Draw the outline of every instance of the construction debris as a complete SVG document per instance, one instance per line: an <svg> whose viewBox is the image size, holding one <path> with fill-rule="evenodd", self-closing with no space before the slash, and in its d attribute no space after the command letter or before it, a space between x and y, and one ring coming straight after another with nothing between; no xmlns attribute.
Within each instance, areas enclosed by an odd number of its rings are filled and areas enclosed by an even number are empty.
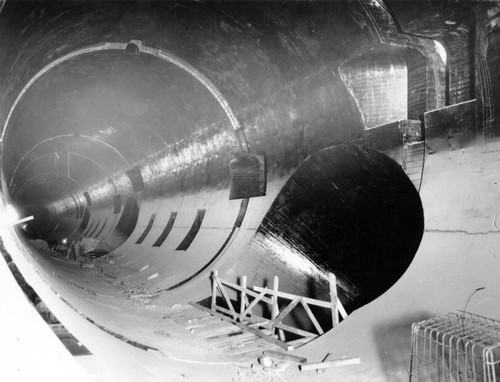
<svg viewBox="0 0 500 382"><path fill-rule="evenodd" d="M303 364L299 365L299 369L302 371L315 370L319 369L323 369L331 367L339 367L343 366L359 364L360 362L360 358L352 358L348 359L340 359L322 362Z"/></svg>
<svg viewBox="0 0 500 382"><path fill-rule="evenodd" d="M268 368L272 366L273 366L273 361L268 357L260 357L258 360L259 364L264 367Z"/></svg>
<svg viewBox="0 0 500 382"><path fill-rule="evenodd" d="M281 360L286 361L288 361L298 363L305 363L307 362L307 358L292 355L277 351L275 351L267 350L263 352L264 356Z"/></svg>

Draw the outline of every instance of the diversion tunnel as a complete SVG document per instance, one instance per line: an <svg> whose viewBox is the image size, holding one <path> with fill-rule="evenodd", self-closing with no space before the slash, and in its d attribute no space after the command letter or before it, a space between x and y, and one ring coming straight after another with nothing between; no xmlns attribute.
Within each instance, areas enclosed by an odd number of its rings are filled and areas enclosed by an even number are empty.
<svg viewBox="0 0 500 382"><path fill-rule="evenodd" d="M211 295L210 274L215 270L233 283L248 275L250 285L266 285L277 275L282 289L312 298L329 299L328 271L337 275L340 299L349 313L382 295L401 277L417 252L423 232L423 210L417 189L400 165L402 142L397 135L394 146L378 147L364 137L364 123L370 116L381 125L410 118L423 104L407 91L426 86L415 63L427 65L420 52L403 38L396 49L382 44L361 16L366 11L358 2L214 3L156 2L126 3L7 2L0 14L0 31L6 44L1 63L5 77L0 103L2 110L2 197L24 217L32 215L33 219L16 228L16 243L38 274L74 310L114 336L185 359L213 361L217 356L193 351L189 338L173 349L158 319L172 305L205 300ZM364 69L383 73L380 83L404 85L398 98L375 118L375 106L357 99ZM86 255L93 266L84 266L75 259L51 255L47 248L65 243L92 243ZM351 49L355 45L368 51L373 46L387 54L372 65ZM155 304L138 303L133 294L155 295Z"/></svg>

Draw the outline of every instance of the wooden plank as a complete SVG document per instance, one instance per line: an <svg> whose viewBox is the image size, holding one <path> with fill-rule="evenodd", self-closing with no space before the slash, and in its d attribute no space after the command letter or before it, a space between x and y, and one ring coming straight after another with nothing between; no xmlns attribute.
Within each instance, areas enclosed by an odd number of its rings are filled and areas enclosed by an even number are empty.
<svg viewBox="0 0 500 382"><path fill-rule="evenodd" d="M267 286L259 295L259 296L255 298L249 306L245 309L243 313L241 313L241 316L245 317L255 306L256 304L260 302L262 298L267 292Z"/></svg>
<svg viewBox="0 0 500 382"><path fill-rule="evenodd" d="M210 337L205 337L205 339L214 344L223 344L229 342L235 342L241 339L242 339L254 336L253 334L243 331L239 328L235 328L239 330L234 332L223 334L217 334L216 336Z"/></svg>
<svg viewBox="0 0 500 382"><path fill-rule="evenodd" d="M307 362L307 358L296 356L281 352L277 351L267 350L263 352L263 355L268 357L277 359L287 361L298 363L305 363Z"/></svg>
<svg viewBox="0 0 500 382"><path fill-rule="evenodd" d="M331 308L331 302L328 301L318 300L312 298L300 296L289 293L278 291L277 293L278 297L284 298L289 300L293 300L297 297L302 297L307 304L312 305L318 306L326 308ZM253 286L253 288L256 292L260 292L265 288L257 286Z"/></svg>
<svg viewBox="0 0 500 382"><path fill-rule="evenodd" d="M211 332L219 330L226 330L229 326L226 322L220 321L217 322L209 325L202 326L202 327L186 329L195 334L200 335Z"/></svg>
<svg viewBox="0 0 500 382"><path fill-rule="evenodd" d="M224 353L233 356L238 355L242 355L248 353L258 352L260 355L264 351L274 349L280 349L275 345L266 341L262 341L260 338L252 343L248 343L244 346L237 348L231 349Z"/></svg>
<svg viewBox="0 0 500 382"><path fill-rule="evenodd" d="M215 309L217 296L217 285L216 281L218 273L218 270L214 270L212 276L212 293L211 308L214 309Z"/></svg>
<svg viewBox="0 0 500 382"><path fill-rule="evenodd" d="M244 317L238 314L237 313L237 318L241 321L246 323L247 325L253 327L260 326L264 326L268 324L270 320L262 318L258 316L254 318L250 317ZM216 307L216 311L230 315L232 315L231 311L227 309L217 306ZM252 324L248 324L249 322Z"/></svg>
<svg viewBox="0 0 500 382"><path fill-rule="evenodd" d="M274 276L273 281L273 293L272 298L273 302L272 309L272 319L274 319L278 316L279 312L278 297L277 293L279 288L279 280L278 276ZM286 341L285 333L282 329L278 329L279 337L280 341Z"/></svg>
<svg viewBox="0 0 500 382"><path fill-rule="evenodd" d="M249 289L247 288L242 286L228 281L224 279L220 278L218 278L219 282L224 285L236 290L241 291L246 291Z"/></svg>
<svg viewBox="0 0 500 382"><path fill-rule="evenodd" d="M282 323L280 323L275 327L304 337L311 338L309 339L318 337L319 336L315 333L309 332L304 330L292 327ZM257 322L260 326L267 327L268 327L271 320L266 319L256 316L248 320L248 322L252 322L253 323L248 326L252 326L257 324Z"/></svg>
<svg viewBox="0 0 500 382"><path fill-rule="evenodd" d="M278 293L279 284L279 280L278 276L274 276L273 282L272 295L272 302L273 300L272 309L272 320L274 320L279 314L278 299L277 291Z"/></svg>
<svg viewBox="0 0 500 382"><path fill-rule="evenodd" d="M216 324L220 324L221 322L219 319L212 317L212 320L208 321L198 322L190 322L192 323L187 322L187 323L183 325L187 330L203 328L203 327L212 326Z"/></svg>
<svg viewBox="0 0 500 382"><path fill-rule="evenodd" d="M308 305L304 302L302 298L301 297L300 301L305 310L316 329L320 335L324 333L323 329L322 328L311 310Z"/></svg>
<svg viewBox="0 0 500 382"><path fill-rule="evenodd" d="M241 318L239 314L235 312L231 312L230 310L216 305L215 307L215 311L221 312L231 316L235 319L237 318Z"/></svg>
<svg viewBox="0 0 500 382"><path fill-rule="evenodd" d="M304 337L311 338L309 339L318 337L318 334L310 332L281 323L275 326L277 329L281 329L287 332L293 333ZM252 317L246 317L246 321L248 326L260 326L268 328L271 320L263 318L258 316ZM231 315L231 312L227 309L216 306L217 311ZM249 321L252 324L248 324Z"/></svg>
<svg viewBox="0 0 500 382"><path fill-rule="evenodd" d="M240 328L266 340L286 350L293 350L293 346L283 342L275 339L269 336L260 331L242 323L236 321L220 313L211 310L195 302L191 302L190 304L199 309L207 312L213 315L221 318L227 321L232 323Z"/></svg>
<svg viewBox="0 0 500 382"><path fill-rule="evenodd" d="M206 313L203 316L191 318L186 321L187 324L201 324L208 321L218 320L218 319Z"/></svg>
<svg viewBox="0 0 500 382"><path fill-rule="evenodd" d="M304 330L292 327L282 323L278 324L276 327L292 333L311 339L318 337L318 335Z"/></svg>
<svg viewBox="0 0 500 382"><path fill-rule="evenodd" d="M246 315L244 313L247 300L246 294L247 284L247 276L242 276L241 283L242 291L241 289L240 309L240 313L243 317L244 316Z"/></svg>
<svg viewBox="0 0 500 382"><path fill-rule="evenodd" d="M341 359L323 362L304 364L299 365L299 369L302 371L322 369L332 367L337 367L351 365L359 364L360 362L360 358L353 358L349 359Z"/></svg>
<svg viewBox="0 0 500 382"><path fill-rule="evenodd" d="M274 319L270 322L269 327L270 330L274 329L277 325L281 323L281 322L284 318L286 316L295 308L300 301L300 297L297 297Z"/></svg>
<svg viewBox="0 0 500 382"><path fill-rule="evenodd" d="M269 320L265 319L257 319L256 321L252 320L247 321L252 323L246 325L253 327L266 327L266 329L269 322ZM256 317L259 318L261 317ZM260 329L263 330L265 329Z"/></svg>
<svg viewBox="0 0 500 382"><path fill-rule="evenodd" d="M216 283L219 288L219 290L223 296L225 301L228 306L234 319L236 319L236 312L226 291L223 285L220 284L219 278L215 278Z"/></svg>
<svg viewBox="0 0 500 382"><path fill-rule="evenodd" d="M209 338L214 336L219 335L227 334L236 332L240 329L239 328L232 325L226 323L226 326L222 326L205 330L198 329L200 330L194 332L194 334L198 335L200 337L205 338Z"/></svg>
<svg viewBox="0 0 500 382"><path fill-rule="evenodd" d="M234 349L238 349L244 347L252 346L257 342L261 341L260 342L264 341L267 345L268 344L270 343L261 339L261 338L254 335L250 333L251 335L246 337L240 338L230 343L228 343L228 346L229 350ZM272 346L274 346L273 343Z"/></svg>
<svg viewBox="0 0 500 382"><path fill-rule="evenodd" d="M226 344L237 343L249 339L253 338L253 339L257 338L256 336L251 333L243 331L242 330L238 328L240 330L239 334L235 334L236 332L228 334L220 335L216 337L206 338L209 342L218 346L221 346Z"/></svg>
<svg viewBox="0 0 500 382"><path fill-rule="evenodd" d="M333 327L337 326L339 322L338 312L337 299L337 287L336 278L334 274L330 272L329 275L330 293L331 301L332 323Z"/></svg>
<svg viewBox="0 0 500 382"><path fill-rule="evenodd" d="M264 344L272 347L276 349L276 348L281 349L276 346L276 345L262 339L253 335L251 336L253 337L247 337L243 339L241 339L232 343L228 344L227 350L229 351L233 351L238 349L247 348L247 349L253 347L253 348L261 346ZM273 336L273 338L277 338L277 336Z"/></svg>
<svg viewBox="0 0 500 382"><path fill-rule="evenodd" d="M229 329L231 328L227 328L227 330L224 330L208 332L198 336L204 339L212 342L212 339L219 338L221 338L225 336L237 336L239 331L241 334L241 328L240 330L237 326L234 331Z"/></svg>
<svg viewBox="0 0 500 382"><path fill-rule="evenodd" d="M244 289L242 287L238 285L219 278L220 282L225 285L231 288L241 292ZM258 293L255 292L251 289L245 288L245 293L250 296L256 298L263 289L261 286L259 291L257 291ZM263 299L262 297L262 301L270 305L272 305L272 299L264 297ZM254 290L256 290L256 287L253 287Z"/></svg>
<svg viewBox="0 0 500 382"><path fill-rule="evenodd" d="M348 315L340 300L337 297L337 308L340 314L343 319L347 318Z"/></svg>
<svg viewBox="0 0 500 382"><path fill-rule="evenodd" d="M278 347L274 345L268 343L265 345L261 344L253 346L253 347L238 349L240 350L235 350L231 352L229 352L225 353L229 356L233 357L238 356L242 356L246 355L247 357L245 358L257 358L261 355L263 351L273 349L277 349Z"/></svg>

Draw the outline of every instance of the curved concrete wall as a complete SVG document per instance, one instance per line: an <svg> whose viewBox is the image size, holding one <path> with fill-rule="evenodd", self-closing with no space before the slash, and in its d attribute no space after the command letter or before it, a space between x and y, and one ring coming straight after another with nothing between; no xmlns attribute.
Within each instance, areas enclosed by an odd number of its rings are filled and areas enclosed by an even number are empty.
<svg viewBox="0 0 500 382"><path fill-rule="evenodd" d="M359 112L337 71L340 63L352 54L343 35L350 30L350 41L361 47L376 42L350 14L358 9L356 4L340 3L269 5L193 4L186 8L175 4L154 4L135 10L136 5L80 8L62 4L42 4L34 7L35 22L23 23L19 4L7 5L3 17L11 17L10 33L15 34L21 26L20 41L21 53L14 62L5 54L4 61L11 71L3 100L9 112L4 115L2 170L7 199L35 220L24 228L31 237L54 241L87 237L99 240L101 249L116 255L114 265L101 269L129 287L142 284L156 292L173 291L197 278L204 279L203 288L189 287L183 298L200 300L209 294L209 274L217 266L234 281L246 271L254 282L261 284L276 274L283 277L283 285L306 293L309 278L320 284L314 288L318 297L328 293L324 272L332 270L342 275L341 294L354 307L384 291L396 280L412 258L416 248L401 251L402 263L378 273L388 281L377 287L347 262L334 260L336 249L324 239L332 234L322 224L335 231L333 199L358 198L351 193L370 188L353 179L345 184L337 197L328 194L327 180L316 203L330 206L331 214L321 219L315 235L306 240L300 230L284 236L285 222L273 223L270 208L277 195L285 205L301 197L281 189L304 159L324 148L349 142L363 130ZM232 200L229 196L231 160L247 153L255 153L265 159L266 192L263 196ZM372 178L376 188L387 190L403 173L391 164L362 153L352 172L359 168L393 171L386 180ZM380 247L369 255L368 246L355 255L346 243L337 258L362 257L391 258L395 257ZM349 161L343 158L319 165L331 180L343 171ZM360 218L353 230L370 232L370 226L380 226L368 218ZM413 215L421 215L414 189L407 189ZM123 29L123 21L130 17L149 20L152 24L134 23ZM413 233L402 227L399 234L419 237L421 230L417 223ZM357 217L365 207L358 201L348 208ZM377 203L383 203L384 195L364 190ZM260 225L267 239L251 239ZM79 17L78 39L69 31ZM348 243L355 234L351 232L338 240ZM305 264L303 269L293 264L296 256ZM276 236L284 247L276 252ZM386 226L376 237L393 231ZM307 184L312 178L301 176L300 182ZM285 217L306 224L292 214ZM54 21L67 12L64 22ZM359 290L370 291L370 298Z"/></svg>
<svg viewBox="0 0 500 382"><path fill-rule="evenodd" d="M372 50L388 53L386 69L393 63L408 68L408 108L443 106L442 65L430 42L400 34L383 4L355 1L307 3L137 3L75 5L67 3L8 3L0 14L0 33L13 41L0 60L7 74L0 98L2 125L2 190L4 199L36 219L13 239L17 260L34 285L41 279L71 308L107 331L178 357L195 358L188 345L171 350L167 341L159 335L162 308L207 297L210 293L209 274L216 269L232 282L247 274L250 283L263 285L278 274L282 289L327 298L326 271L338 274L341 299L350 312L385 292L405 271L419 246L423 228L423 213L419 196L399 164L374 149L361 146L364 130L359 105L364 95L351 93L340 77L339 68ZM98 238L102 250L111 251L114 263L102 263L95 271L83 270L75 264L50 258L26 244L25 233L49 240ZM266 195L232 200L231 162L249 154L265 163ZM137 305L127 296L136 291L153 293L159 298L154 306ZM401 161L401 146L395 146L391 155ZM76 333L80 324L74 316L69 321ZM54 301L54 309L64 316L69 314ZM370 331L373 323L363 322Z"/></svg>

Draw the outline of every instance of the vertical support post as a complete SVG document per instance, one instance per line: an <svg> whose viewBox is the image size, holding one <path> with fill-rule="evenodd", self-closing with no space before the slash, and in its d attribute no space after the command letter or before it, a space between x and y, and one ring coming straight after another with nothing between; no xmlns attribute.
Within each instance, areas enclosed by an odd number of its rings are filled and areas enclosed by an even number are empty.
<svg viewBox="0 0 500 382"><path fill-rule="evenodd" d="M278 276L274 276L273 283L273 293L272 298L273 302L272 309L272 320L274 320L279 314L278 296L277 294L279 286L279 280ZM281 341L285 341L285 335L283 330L278 328L279 338Z"/></svg>
<svg viewBox="0 0 500 382"><path fill-rule="evenodd" d="M58 169L59 159L60 159L59 155L56 150L56 152L54 152L55 156L54 165L54 171L57 176L58 173Z"/></svg>
<svg viewBox="0 0 500 382"><path fill-rule="evenodd" d="M212 295L211 308L212 310L216 310L216 306L217 288L217 283L216 278L217 280L218 271L216 270L214 270L212 274Z"/></svg>
<svg viewBox="0 0 500 382"><path fill-rule="evenodd" d="M272 315L271 319L273 320L277 317L279 313L278 302L278 297L276 292L278 291L279 284L279 280L278 276L274 276L273 283L273 293L272 298L273 302L272 309Z"/></svg>
<svg viewBox="0 0 500 382"><path fill-rule="evenodd" d="M338 312L337 299L337 287L336 278L334 274L333 273L329 273L330 293L332 309L332 323L334 328L339 322Z"/></svg>
<svg viewBox="0 0 500 382"><path fill-rule="evenodd" d="M242 315L245 310L246 306L246 298L247 300L246 294L247 280L247 276L242 276L241 281L241 288L242 286L240 305L240 315ZM240 321L244 318L240 316Z"/></svg>

